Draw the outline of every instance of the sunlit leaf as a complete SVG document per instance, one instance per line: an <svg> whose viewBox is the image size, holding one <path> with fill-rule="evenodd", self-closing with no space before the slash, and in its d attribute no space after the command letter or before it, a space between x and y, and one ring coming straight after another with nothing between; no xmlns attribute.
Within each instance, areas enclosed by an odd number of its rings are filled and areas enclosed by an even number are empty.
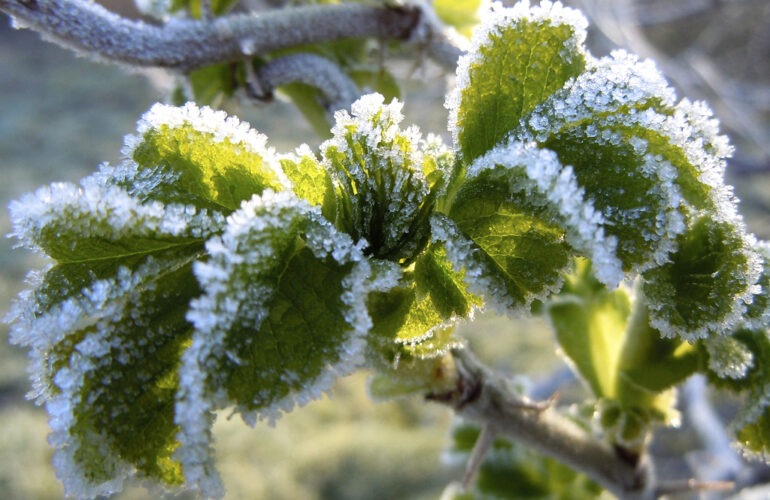
<svg viewBox="0 0 770 500"><path fill-rule="evenodd" d="M510 9L495 7L482 15L481 25L474 31L470 53L461 59L457 71L458 78L455 90L447 99L450 115L450 129L466 162L470 162L495 146L519 123L519 119L572 78L580 74L585 66L584 47L586 21L579 12L550 2L530 9L528 4L521 3Z"/></svg>

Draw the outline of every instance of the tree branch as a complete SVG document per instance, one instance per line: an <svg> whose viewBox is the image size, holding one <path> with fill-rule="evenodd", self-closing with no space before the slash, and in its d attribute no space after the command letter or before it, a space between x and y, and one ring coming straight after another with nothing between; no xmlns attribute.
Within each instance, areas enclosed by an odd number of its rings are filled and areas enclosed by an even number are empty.
<svg viewBox="0 0 770 500"><path fill-rule="evenodd" d="M262 91L269 94L277 87L295 82L307 84L320 90L326 100L326 107L331 111L348 108L360 94L359 89L349 76L330 60L314 54L292 54L272 60L260 68L257 74Z"/></svg>
<svg viewBox="0 0 770 500"><path fill-rule="evenodd" d="M428 395L427 399L447 404L459 415L479 423L497 434L507 436L584 473L603 487L622 499L653 499L651 472L644 461L630 461L617 453L608 445L553 409L539 406L513 389L507 380L484 366L466 349L452 350L458 373L458 380L454 390L446 393Z"/></svg>
<svg viewBox="0 0 770 500"><path fill-rule="evenodd" d="M27 27L40 32L43 36L65 46L109 61L148 67L161 67L187 71L215 63L242 60L251 56L285 48L321 42L355 38L408 39L420 22L421 11L413 7L390 8L357 3L300 7L257 14L234 14L207 21L175 19L161 26L123 18L97 4L83 0L0 0L0 9L13 17L17 26Z"/></svg>

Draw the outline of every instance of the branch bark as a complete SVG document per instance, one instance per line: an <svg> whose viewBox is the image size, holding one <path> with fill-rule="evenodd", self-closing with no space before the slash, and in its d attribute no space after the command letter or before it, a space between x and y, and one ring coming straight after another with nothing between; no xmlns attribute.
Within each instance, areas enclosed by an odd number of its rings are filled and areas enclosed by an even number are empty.
<svg viewBox="0 0 770 500"><path fill-rule="evenodd" d="M0 0L0 9L14 18L16 25L39 31L43 36L69 48L109 61L147 67L160 67L188 71L214 63L235 61L285 48L321 42L355 38L408 39L420 22L421 11L413 7L392 8L357 3L300 7L255 14L234 14L206 21L192 20L173 20L161 26L123 18L95 3L82 0Z"/></svg>
<svg viewBox="0 0 770 500"><path fill-rule="evenodd" d="M458 373L457 386L450 392L428 395L427 399L448 405L459 415L479 423L492 432L509 437L584 473L600 485L621 499L642 500L655 498L652 474L647 462L624 456L565 416L550 408L543 408L514 391L507 380L484 366L466 348L452 351Z"/></svg>
<svg viewBox="0 0 770 500"><path fill-rule="evenodd" d="M271 94L275 88L291 83L298 82L313 86L321 91L326 101L327 108L331 111L342 109L347 109L360 94L358 87L349 76L330 60L314 54L292 54L271 60L259 69L257 75L263 91Z"/></svg>

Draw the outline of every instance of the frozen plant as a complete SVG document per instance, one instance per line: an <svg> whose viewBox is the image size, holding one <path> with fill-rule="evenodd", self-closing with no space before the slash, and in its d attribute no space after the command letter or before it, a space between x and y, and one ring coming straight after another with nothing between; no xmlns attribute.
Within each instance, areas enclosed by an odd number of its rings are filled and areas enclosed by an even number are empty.
<svg viewBox="0 0 770 500"><path fill-rule="evenodd" d="M403 124L402 103L371 92L334 114L330 137L315 151L304 145L289 153L275 153L265 137L234 117L194 104L152 106L126 141L120 165L105 165L78 185L55 183L10 204L13 232L20 244L50 257L50 266L34 273L8 315L12 342L29 348L35 399L49 411L55 468L69 495L86 499L116 493L131 476L215 498L225 493L215 466L211 428L218 410L232 408L249 424L273 420L329 390L335 378L365 367L373 370L372 396L419 395L445 404L482 428L458 423L449 455L470 461L465 488L447 488L447 498L496 498L518 487L498 474L538 460L506 439L517 440L550 457L541 466L565 479L549 493L560 498L596 498L604 488L620 498L654 498L673 489L653 477L645 452L653 426L677 423L675 387L693 373L705 373L714 385L750 395L733 425L735 443L750 457L770 457L770 247L747 232L722 173L731 149L706 104L679 100L653 64L622 51L597 59L585 47L587 22L579 12L545 0L538 5L488 6L457 68L457 84L446 100L452 144ZM552 404L528 401L505 379L481 365L452 334L453 327L486 306L508 315L541 314L550 319L558 346L593 394L583 414L566 414ZM240 15L218 17L231 2L141 2L149 11L167 19L162 29L111 18L94 6L75 0L1 1L1 7L39 29L88 51L91 34L61 33L62 23L46 25L47 17L87 19L160 38L181 51L172 34L183 25L206 34L210 23L232 24L230 34L256 19ZM214 48L187 59L170 50L161 60L187 69L213 62ZM342 5L358 15L367 8L381 16L424 15L423 7L388 8ZM263 39L232 47L250 54L267 50ZM436 32L437 20L427 17L423 30ZM175 17L172 7L204 20ZM323 6L305 10L318 18Z"/></svg>

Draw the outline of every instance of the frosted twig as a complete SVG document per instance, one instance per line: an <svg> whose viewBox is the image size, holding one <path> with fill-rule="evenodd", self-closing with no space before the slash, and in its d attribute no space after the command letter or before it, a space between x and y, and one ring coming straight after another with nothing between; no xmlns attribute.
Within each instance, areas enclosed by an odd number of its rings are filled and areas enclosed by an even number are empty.
<svg viewBox="0 0 770 500"><path fill-rule="evenodd" d="M487 453L494 443L497 434L489 423L483 426L483 427L476 441L466 464L466 468L462 483L462 489L467 490L478 470L482 464Z"/></svg>
<svg viewBox="0 0 770 500"><path fill-rule="evenodd" d="M328 59L314 54L292 54L274 59L257 70L257 76L262 90L267 94L277 87L291 83L299 82L315 87L322 92L326 100L327 108L331 111L348 108L351 104L360 94L356 84L334 63Z"/></svg>
<svg viewBox="0 0 770 500"><path fill-rule="evenodd" d="M691 492L727 492L733 490L736 485L730 481L700 481L692 479L686 480L664 481L657 485L655 489L655 496L659 497L664 495L668 495Z"/></svg>
<svg viewBox="0 0 770 500"><path fill-rule="evenodd" d="M711 459L707 464L697 464L694 468L698 477L723 480L737 478L743 467L741 459L731 446L729 437L722 422L707 397L706 392L706 378L702 375L696 375L687 380L683 392L687 418L700 439Z"/></svg>
<svg viewBox="0 0 770 500"><path fill-rule="evenodd" d="M645 500L654 498L653 483L647 461L628 461L603 441L589 433L570 419L549 407L545 408L520 395L505 378L484 366L466 349L457 349L452 351L458 371L457 383L453 391L437 394L428 394L427 399L448 405L458 414L468 419L493 428L498 434L515 440L584 473L603 487L622 499Z"/></svg>
<svg viewBox="0 0 770 500"><path fill-rule="evenodd" d="M350 38L413 39L413 32L420 23L421 9L409 6L387 7L358 3L306 6L259 13L227 15L211 20L174 19L161 26L127 19L105 9L97 3L83 0L0 0L0 9L14 18L17 26L27 27L64 46L109 61L147 67L162 67L186 71L215 63L242 60L247 57L295 46ZM437 57L444 59L459 56L459 49L453 54L445 49Z"/></svg>

